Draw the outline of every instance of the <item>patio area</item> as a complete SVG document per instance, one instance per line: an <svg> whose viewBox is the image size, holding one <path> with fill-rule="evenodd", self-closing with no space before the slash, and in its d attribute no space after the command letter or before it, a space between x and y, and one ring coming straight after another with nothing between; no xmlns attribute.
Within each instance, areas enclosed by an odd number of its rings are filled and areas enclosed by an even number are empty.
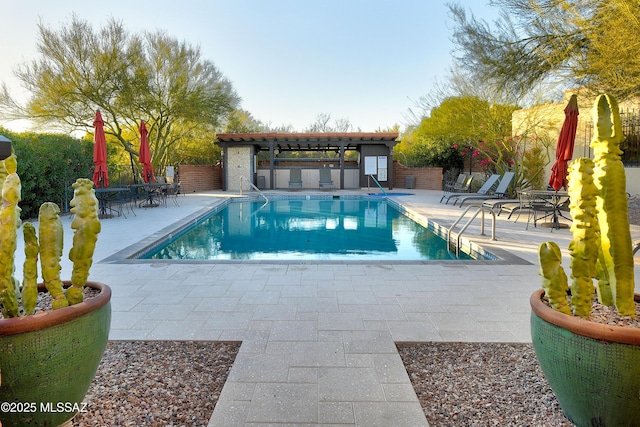
<svg viewBox="0 0 640 427"><path fill-rule="evenodd" d="M568 270L568 243L572 237L569 229L526 228L526 213L515 223L504 216L497 218L495 242L490 240L491 216L487 216L484 236L479 236L479 218L463 236L493 252L510 254L505 261L403 263L287 262L198 262L184 263L114 260L112 255L142 240L161 235L165 228L234 194L225 191L179 195L179 205L136 211L137 216L117 217L103 222L89 279L106 283L113 289L111 340L181 340L242 341L242 345L208 426L294 425L423 426L428 425L394 343L401 342L447 341L478 342L530 342L529 321L529 295L540 286L537 262L538 243L554 239L564 251L564 266ZM411 190L412 195L394 198L407 209L448 228L464 209L439 203L442 191ZM65 254L71 245L70 219L65 216ZM71 275L71 263L63 257L63 279ZM634 240L640 239L640 226L631 226ZM341 190L331 194L353 194L359 191ZM636 275L640 273L636 254Z"/></svg>

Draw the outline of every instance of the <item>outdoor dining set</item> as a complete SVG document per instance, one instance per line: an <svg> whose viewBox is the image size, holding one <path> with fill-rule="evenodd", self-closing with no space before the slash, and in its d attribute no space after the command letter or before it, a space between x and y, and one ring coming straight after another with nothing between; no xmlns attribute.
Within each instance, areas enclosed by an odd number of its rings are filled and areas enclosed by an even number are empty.
<svg viewBox="0 0 640 427"><path fill-rule="evenodd" d="M163 182L155 182L113 187L101 187L95 189L96 197L99 202L99 214L101 218L109 218L115 215L119 216L122 215L126 217L125 211L135 214L134 208L151 208L161 206L167 206L167 200L170 198L177 207L178 205L177 195L180 193L180 184L175 182L171 183Z"/></svg>
<svg viewBox="0 0 640 427"><path fill-rule="evenodd" d="M104 218L110 218L116 214L125 216L124 209L134 214L134 207L149 208L167 205L167 199L171 197L174 203L178 205L177 196L181 190L179 182L174 182L173 177L155 178L151 161L151 155L149 147L148 132L145 122L141 121L139 128L140 136L140 142L139 159L142 166L142 183L136 183L129 185L109 186L109 181L106 152L106 142L104 130L104 122L99 110L95 112L94 126L95 130L94 137L94 152L93 159L95 167L92 179L95 185L95 191L99 204L99 217Z"/></svg>

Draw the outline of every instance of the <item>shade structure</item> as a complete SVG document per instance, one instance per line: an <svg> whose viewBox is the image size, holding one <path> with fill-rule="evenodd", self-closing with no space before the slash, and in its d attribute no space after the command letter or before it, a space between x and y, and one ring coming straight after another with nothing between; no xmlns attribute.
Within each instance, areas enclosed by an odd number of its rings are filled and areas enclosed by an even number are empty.
<svg viewBox="0 0 640 427"><path fill-rule="evenodd" d="M556 192L562 188L567 189L567 184L568 164L572 159L574 147L579 113L577 99L577 95L572 95L567 105L564 110L565 114L565 118L559 135L556 150L556 159L552 169L549 184Z"/></svg>
<svg viewBox="0 0 640 427"><path fill-rule="evenodd" d="M109 183L107 161L106 143L104 131L104 123L100 111L97 109L93 123L94 129L94 148L93 161L95 166L92 180L97 188L108 187Z"/></svg>
<svg viewBox="0 0 640 427"><path fill-rule="evenodd" d="M148 131L145 122L142 120L139 128L140 136L140 148L139 161L143 166L143 172L142 170L143 179L145 183L154 182L155 178L153 172L153 168L151 162L151 157L148 140Z"/></svg>

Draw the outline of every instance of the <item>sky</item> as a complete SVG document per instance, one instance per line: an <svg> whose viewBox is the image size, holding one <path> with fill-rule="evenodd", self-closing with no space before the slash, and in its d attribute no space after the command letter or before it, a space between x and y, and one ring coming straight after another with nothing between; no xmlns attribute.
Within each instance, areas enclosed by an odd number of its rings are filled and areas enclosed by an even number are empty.
<svg viewBox="0 0 640 427"><path fill-rule="evenodd" d="M348 119L355 131L370 132L407 124L407 113L419 98L428 94L436 83L443 80L452 64L453 45L451 39L453 24L445 1L431 0L210 0L206 1L120 0L93 2L82 0L0 0L3 22L0 26L0 81L7 84L11 93L19 99L25 99L26 94L12 73L17 65L37 59L38 22L57 30L70 21L72 14L91 23L95 32L111 18L121 21L132 32L163 30L167 34L201 49L202 57L213 62L230 81L242 100L240 106L255 118L273 127L290 124L298 132L314 123L319 114L329 114L332 120ZM491 22L498 13L483 0L458 0L460 4L477 17ZM25 122L0 123L14 131L24 130Z"/></svg>

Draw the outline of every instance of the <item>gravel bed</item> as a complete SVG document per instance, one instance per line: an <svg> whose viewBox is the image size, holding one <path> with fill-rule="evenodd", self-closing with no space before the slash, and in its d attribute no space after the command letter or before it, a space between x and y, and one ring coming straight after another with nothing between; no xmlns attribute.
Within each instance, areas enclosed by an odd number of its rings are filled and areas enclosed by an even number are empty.
<svg viewBox="0 0 640 427"><path fill-rule="evenodd" d="M423 409L431 427L514 426L559 427L572 425L564 416L539 367L532 346L527 344L463 343L398 344L398 349ZM170 341L126 342L115 341L109 343L86 399L87 412L78 414L73 421L73 427L104 426L206 426L212 413L240 345L215 342L174 342Z"/></svg>
<svg viewBox="0 0 640 427"><path fill-rule="evenodd" d="M573 424L565 418L538 364L532 344L474 343L450 343L432 342L415 344L401 344L397 346L421 405L431 427L517 426L554 427L572 426Z"/></svg>
<svg viewBox="0 0 640 427"><path fill-rule="evenodd" d="M86 406L86 412L77 414L72 422L74 427L103 426L182 426L207 426L222 389L240 346L238 343L179 341L115 341L109 343L84 402Z"/></svg>

